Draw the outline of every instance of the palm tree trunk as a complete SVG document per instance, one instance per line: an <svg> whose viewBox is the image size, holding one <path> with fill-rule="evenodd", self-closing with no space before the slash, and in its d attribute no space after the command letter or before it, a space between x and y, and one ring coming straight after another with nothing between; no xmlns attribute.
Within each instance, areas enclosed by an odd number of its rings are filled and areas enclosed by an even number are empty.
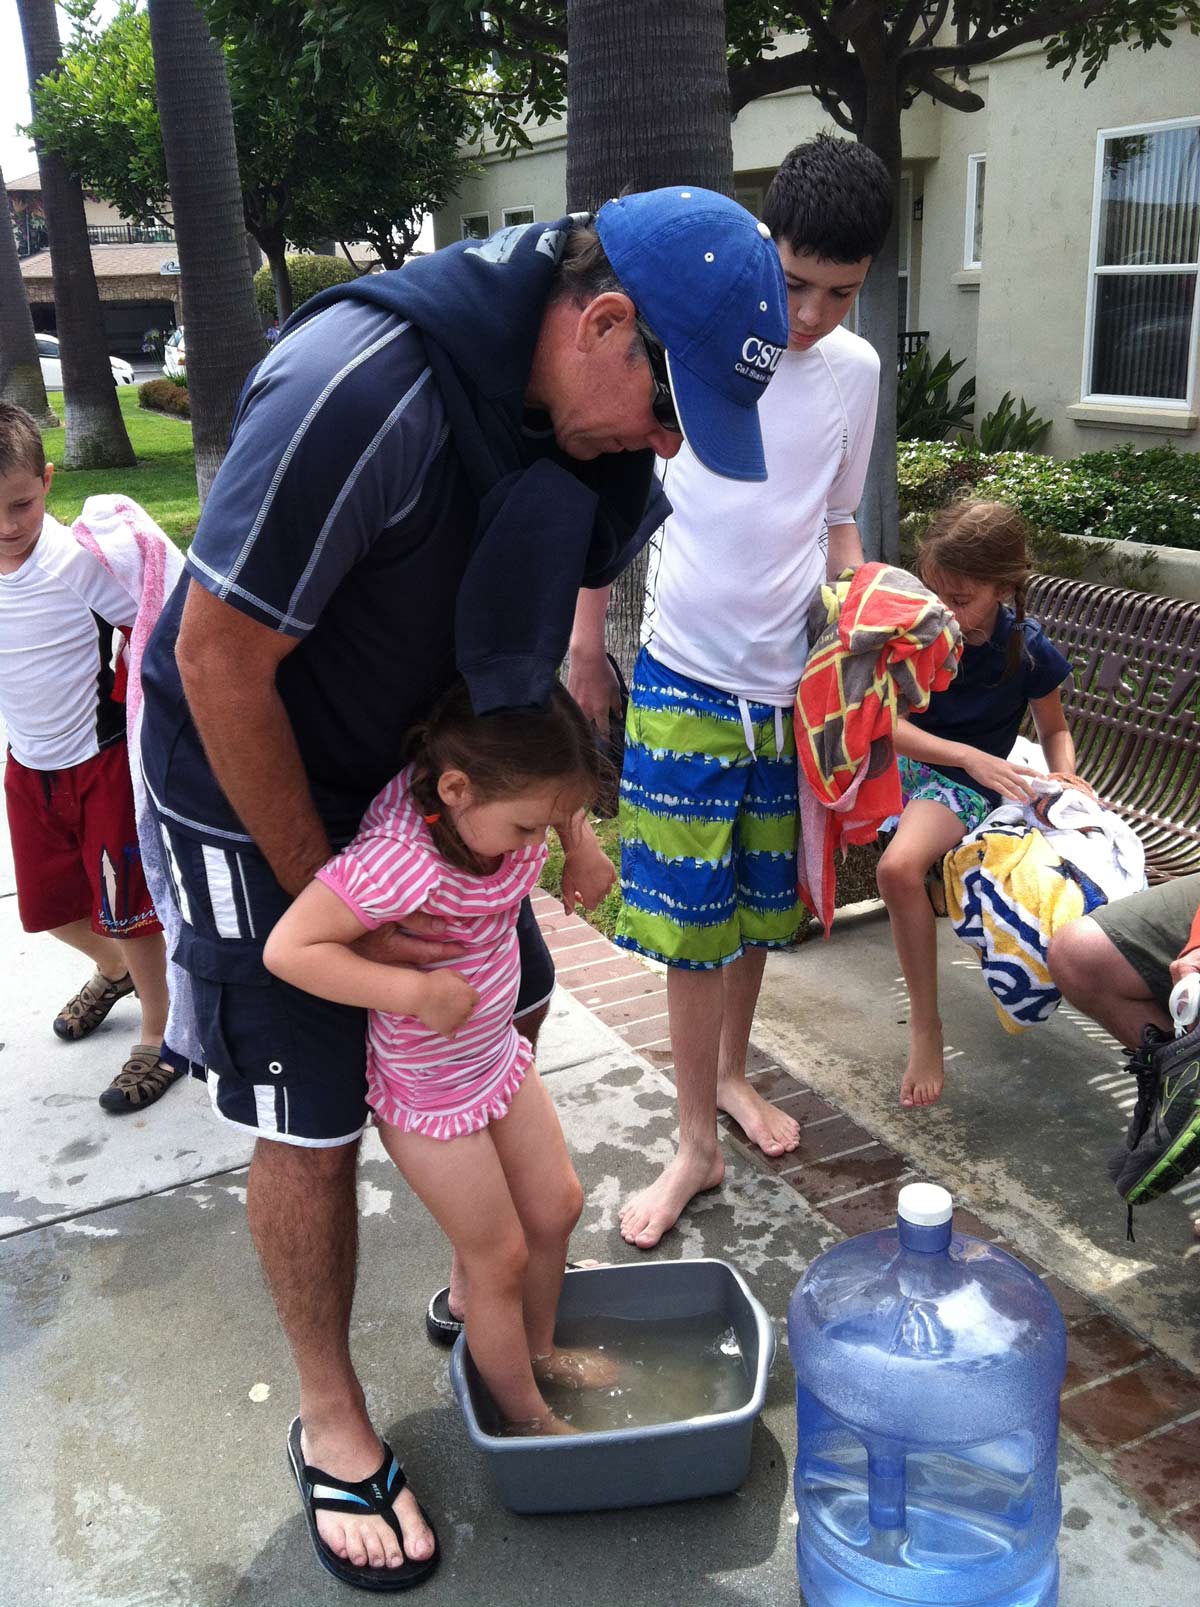
<svg viewBox="0 0 1200 1607"><path fill-rule="evenodd" d="M568 0L568 95L567 194L571 210L591 210L618 194L686 182L732 195L733 165L728 74L725 52L725 9L722 0ZM644 552L614 583L606 627L609 647L627 675L638 651L648 555Z"/></svg>
<svg viewBox="0 0 1200 1607"><path fill-rule="evenodd" d="M202 504L225 453L235 407L247 373L266 351L246 250L243 205L228 84L223 59L196 0L151 0L149 10L161 128L182 274L182 294L187 313L188 382L199 494Z"/></svg>
<svg viewBox="0 0 1200 1607"><path fill-rule="evenodd" d="M3 175L0 170L0 193L4 198L0 216L0 398L22 407L44 428L55 428L59 422L49 405L40 367L33 324L21 274Z"/></svg>
<svg viewBox="0 0 1200 1607"><path fill-rule="evenodd" d="M733 165L723 0L568 0L568 111L567 190L571 210L595 207L624 189L643 190L685 182L732 194Z"/></svg>
<svg viewBox="0 0 1200 1607"><path fill-rule="evenodd" d="M57 329L60 338L66 424L63 468L71 469L128 466L136 461L117 399L87 232L82 189L61 158L46 151L35 141L50 245ZM31 98L40 79L61 65L61 50L54 0L18 0Z"/></svg>
<svg viewBox="0 0 1200 1607"><path fill-rule="evenodd" d="M901 140L899 99L890 84L868 84L865 119L858 138L882 159L891 177L896 204L891 228L884 246L874 260L859 297L859 331L879 353L881 367L879 401L873 448L858 519L866 559L899 562L899 505L898 501L896 416L899 336L898 263Z"/></svg>

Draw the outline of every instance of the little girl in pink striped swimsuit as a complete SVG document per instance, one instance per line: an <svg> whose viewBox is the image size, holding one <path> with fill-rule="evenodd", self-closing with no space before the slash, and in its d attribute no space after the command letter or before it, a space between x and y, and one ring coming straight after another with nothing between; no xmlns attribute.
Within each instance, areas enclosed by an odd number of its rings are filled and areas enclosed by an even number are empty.
<svg viewBox="0 0 1200 1607"><path fill-rule="evenodd" d="M538 1382L604 1386L615 1374L600 1354L554 1346L554 1323L569 1238L584 1202L554 1109L532 1064L532 1047L512 1024L519 979L516 917L545 863L548 826L572 838L600 781L594 732L565 690L556 687L547 707L474 716L464 686L458 686L417 734L414 759L372 802L352 843L325 866L274 928L263 957L269 969L297 987L334 1001L368 1007L367 1095L388 1153L447 1234L465 1270L469 1293L465 1329L473 1359L508 1427L527 1434L568 1431L542 1398ZM443 940L460 948L458 956L421 969L378 963L350 947L364 934L421 910L444 920Z"/></svg>

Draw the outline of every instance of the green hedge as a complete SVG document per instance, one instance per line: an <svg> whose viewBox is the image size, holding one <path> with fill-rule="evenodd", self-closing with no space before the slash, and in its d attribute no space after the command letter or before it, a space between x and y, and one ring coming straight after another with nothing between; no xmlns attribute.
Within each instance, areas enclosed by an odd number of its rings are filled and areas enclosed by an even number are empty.
<svg viewBox="0 0 1200 1607"><path fill-rule="evenodd" d="M166 413L190 419L190 402L186 386L169 377L161 377L143 383L138 386L138 405L144 409Z"/></svg>
<svg viewBox="0 0 1200 1607"><path fill-rule="evenodd" d="M1038 530L1054 535L1083 535L1200 550L1200 454L1176 452L1170 445L1139 452L1131 445L1063 460L1021 451L989 455L953 443L913 442L899 444L898 461L901 512L903 516L929 513L963 493L1014 504Z"/></svg>
<svg viewBox="0 0 1200 1607"><path fill-rule="evenodd" d="M359 273L345 258L311 254L287 254L286 261L292 288L294 308L298 308L308 299L323 289L358 277ZM254 287L259 309L266 320L276 317L276 300L269 266L265 263L254 276Z"/></svg>

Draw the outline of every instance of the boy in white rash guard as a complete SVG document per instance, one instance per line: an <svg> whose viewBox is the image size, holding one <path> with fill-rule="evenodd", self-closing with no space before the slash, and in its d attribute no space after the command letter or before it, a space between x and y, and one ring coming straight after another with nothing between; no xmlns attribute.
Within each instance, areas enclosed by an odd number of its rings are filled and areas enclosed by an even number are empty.
<svg viewBox="0 0 1200 1607"><path fill-rule="evenodd" d="M136 991L141 1012L141 1035L98 1102L111 1115L139 1111L162 1096L178 1075L160 1056L168 1004L164 944L141 864L127 747L124 692L112 664L114 630L131 631L139 601L77 537L45 511L52 474L37 425L23 409L0 400L0 711L8 741L4 788L20 921L26 933L48 932L92 961L93 974L57 1014L52 1029L64 1041L80 1040L99 1026L117 1002Z"/></svg>
<svg viewBox="0 0 1200 1607"><path fill-rule="evenodd" d="M774 378L759 411L768 475L765 484L722 480L704 469L688 446L659 472L673 511L652 545L640 655L632 678L621 791L622 893L617 943L668 964L669 1023L680 1110L680 1148L655 1182L624 1206L621 1235L639 1249L655 1247L696 1193L718 1186L724 1174L715 1117L724 1110L767 1155L780 1156L798 1146L797 1122L765 1101L746 1079L746 1055L767 951L793 942L802 916L796 891L797 771L791 708L807 652L807 607L823 579L864 561L855 519L873 442L880 360L868 344L841 326L891 225L891 186L883 164L860 144L821 135L789 152L767 192L763 218L780 252L790 299L787 352L742 351L746 361L774 364ZM615 706L615 682L602 645L607 591L581 591L571 644L570 690L602 730Z"/></svg>

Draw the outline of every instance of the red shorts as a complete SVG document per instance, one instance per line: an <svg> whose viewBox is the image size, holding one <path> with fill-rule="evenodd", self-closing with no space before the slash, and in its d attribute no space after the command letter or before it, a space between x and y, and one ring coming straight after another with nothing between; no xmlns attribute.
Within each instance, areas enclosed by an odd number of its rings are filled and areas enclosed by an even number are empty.
<svg viewBox="0 0 1200 1607"><path fill-rule="evenodd" d="M18 909L23 928L28 932L46 931L88 918L95 933L119 939L143 937L161 931L145 882L138 840L126 742L121 739L80 764L57 772L26 769L9 752L5 773L5 794L16 877Z"/></svg>

